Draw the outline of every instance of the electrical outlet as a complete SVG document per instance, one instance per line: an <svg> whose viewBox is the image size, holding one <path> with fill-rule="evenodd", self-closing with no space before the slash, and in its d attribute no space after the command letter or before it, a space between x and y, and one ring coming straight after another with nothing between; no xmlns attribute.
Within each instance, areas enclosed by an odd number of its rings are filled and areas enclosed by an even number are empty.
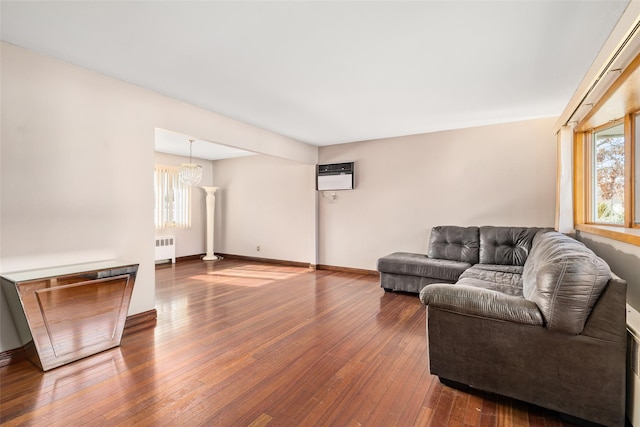
<svg viewBox="0 0 640 427"><path fill-rule="evenodd" d="M260 245L257 245L256 247L256 251L260 251L261 249Z"/></svg>

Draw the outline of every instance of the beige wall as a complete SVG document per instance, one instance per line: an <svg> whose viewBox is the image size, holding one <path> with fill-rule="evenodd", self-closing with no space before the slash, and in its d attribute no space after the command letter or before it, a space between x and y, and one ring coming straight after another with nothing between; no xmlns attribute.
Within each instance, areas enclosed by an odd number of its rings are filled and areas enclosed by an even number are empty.
<svg viewBox="0 0 640 427"><path fill-rule="evenodd" d="M317 161L317 148L253 127L100 74L2 42L1 47L1 99L2 115L0 147L0 272L118 257L140 263L140 270L133 294L129 314L139 313L154 308L154 273L153 176L155 127L167 129L205 140L223 143L312 165ZM20 346L4 296L0 292L0 352Z"/></svg>
<svg viewBox="0 0 640 427"><path fill-rule="evenodd" d="M140 126L148 120L133 96L128 96L125 85L61 62L51 60L25 50L2 44L1 84L2 96L0 227L2 238L0 244L0 271L4 272L113 258L120 258L141 264L131 303L130 315L154 308L153 248L148 242L153 239L153 222L149 215L153 206L153 160L154 126ZM15 340L14 328L6 309L6 303L2 294L1 299L0 351L20 346Z"/></svg>
<svg viewBox="0 0 640 427"><path fill-rule="evenodd" d="M319 264L375 270L377 258L395 251L426 253L430 229L434 226L448 224L467 225L554 226L556 174L556 139L553 132L554 117L506 124L331 146L320 147L319 163L355 161L356 190L336 192L336 200L331 200L331 192L321 192L319 199Z"/></svg>
<svg viewBox="0 0 640 427"><path fill-rule="evenodd" d="M315 264L316 241L315 232L315 166L263 155L213 161L213 186L221 187L216 194L216 202L219 214L216 220L215 251L229 254L301 262ZM261 251L255 250L259 244Z"/></svg>

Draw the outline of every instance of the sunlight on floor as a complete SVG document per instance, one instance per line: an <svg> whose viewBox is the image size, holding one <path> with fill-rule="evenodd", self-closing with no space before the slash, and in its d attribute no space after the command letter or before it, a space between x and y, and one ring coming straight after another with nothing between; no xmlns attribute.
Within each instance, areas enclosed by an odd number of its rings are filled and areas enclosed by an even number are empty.
<svg viewBox="0 0 640 427"><path fill-rule="evenodd" d="M233 267L212 271L205 274L190 276L191 279L213 284L218 284L249 287L260 287L274 282L288 279L309 272L309 268L299 267L281 267L277 269L272 268L255 268L258 267L254 265L249 267Z"/></svg>

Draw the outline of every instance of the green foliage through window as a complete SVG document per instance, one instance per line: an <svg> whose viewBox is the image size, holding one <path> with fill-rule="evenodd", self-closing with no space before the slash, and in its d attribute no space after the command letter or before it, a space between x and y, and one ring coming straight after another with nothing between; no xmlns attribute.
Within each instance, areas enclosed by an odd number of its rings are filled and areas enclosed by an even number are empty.
<svg viewBox="0 0 640 427"><path fill-rule="evenodd" d="M593 190L593 210L594 222L601 223L624 224L625 216L624 208L625 180L625 153L624 124L620 124L593 133L593 160L592 164Z"/></svg>

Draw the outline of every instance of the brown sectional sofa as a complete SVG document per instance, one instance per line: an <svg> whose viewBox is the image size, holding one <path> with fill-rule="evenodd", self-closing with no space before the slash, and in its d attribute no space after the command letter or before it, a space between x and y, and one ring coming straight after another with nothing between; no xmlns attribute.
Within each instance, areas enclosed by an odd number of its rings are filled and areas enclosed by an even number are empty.
<svg viewBox="0 0 640 427"><path fill-rule="evenodd" d="M578 241L549 229L502 227L464 227L446 226L433 228L430 243L429 256L401 253L396 253L380 259L381 285L384 289L418 292L423 303L427 305L427 325L430 371L444 382L469 386L522 400L584 420L608 426L623 426L625 420L626 282L614 275L606 263ZM475 241L471 238L476 232L479 238Z"/></svg>

